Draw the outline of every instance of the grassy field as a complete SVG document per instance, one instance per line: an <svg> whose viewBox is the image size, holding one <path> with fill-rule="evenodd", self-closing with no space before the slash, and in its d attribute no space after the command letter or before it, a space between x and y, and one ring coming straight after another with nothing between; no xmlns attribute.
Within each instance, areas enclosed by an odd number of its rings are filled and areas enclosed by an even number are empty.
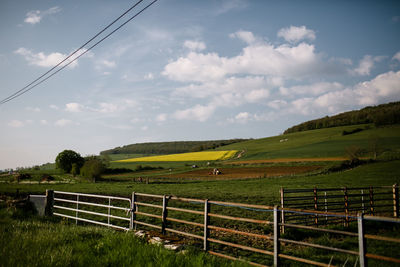
<svg viewBox="0 0 400 267"><path fill-rule="evenodd" d="M220 200L242 202L248 202L258 204L277 204L279 200L279 187L292 188L334 187L349 186L347 187L390 185L396 183L400 184L400 160L386 162L378 162L357 167L347 171L315 175L303 175L269 178L203 181L201 180L186 180L182 178L167 179L165 182L161 181L147 184L134 182L128 179L118 182L113 182L101 181L97 183L81 182L69 184L27 184L5 183L0 184L0 193L15 193L17 189L22 193L33 193L44 194L46 189L77 192L85 192L116 195L129 197L133 191L138 192L173 195L205 199Z"/></svg>
<svg viewBox="0 0 400 267"><path fill-rule="evenodd" d="M0 211L0 266L247 266L238 262L232 262L211 256L189 247L186 253L178 253L167 250L160 246L149 244L144 240L135 236L131 233L120 232L104 228L89 226L76 226L54 218L44 218L30 217L18 210L14 211L1 206Z"/></svg>
<svg viewBox="0 0 400 267"><path fill-rule="evenodd" d="M112 162L110 168L128 168L137 171L121 174L104 176L95 183L88 182L83 179L61 174L51 168L52 164L47 164L46 168L35 172L33 176L34 184L18 183L11 177L6 175L0 177L0 195L9 195L44 194L46 189L65 191L90 193L130 197L132 192L136 192L235 202L270 205L279 204L281 187L288 188L304 188L361 187L400 184L400 126L375 128L370 125L356 125L296 133L238 143L223 147L221 151L233 150L240 151L234 159L213 162L209 165L203 161L190 160L181 162ZM43 261L56 265L53 254L61 258L60 265L75 265L100 264L104 259L105 265L159 266L159 259L165 260L167 266L192 266L196 265L213 266L223 266L230 263L219 261L197 252L190 252L190 261L175 254L147 244L126 234L92 227L66 226L63 221L42 220L33 218L23 219L2 209L0 214L1 240L1 266L24 265L32 260L34 267ZM350 146L357 146L362 150L362 157L371 158L373 139L378 148L378 161L331 173L331 167L340 165L342 160L346 159L345 150ZM52 174L58 183L38 183L42 174ZM117 160L143 156L141 155L110 155L110 160ZM16 250L35 246L31 253L18 257ZM210 175L210 170L216 167L224 173L219 176ZM325 236L321 236L320 243L328 245L333 241ZM347 135L343 135L344 130L349 132L362 127L362 131ZM138 265L127 258L130 252L140 264ZM308 238L301 233L292 232L293 237ZM315 255L315 250L303 250L306 255ZM140 166L162 167L157 169L136 168ZM148 184L137 177L150 177ZM137 255L132 246L136 247L144 256ZM110 251L110 247L117 247L116 251ZM199 168L191 168L195 163ZM386 249L377 247L373 249Z"/></svg>
<svg viewBox="0 0 400 267"><path fill-rule="evenodd" d="M307 158L330 157L343 157L347 147L356 145L362 149L365 156L371 156L371 143L374 137L377 141L380 152L400 152L400 125L379 128L375 128L371 125L354 125L352 126L338 127L288 134L266 138L258 139L234 144L223 147L224 150L231 150L245 151L241 158L242 160L255 159L290 158ZM362 131L347 135L343 135L343 131L351 131L358 128L364 129Z"/></svg>

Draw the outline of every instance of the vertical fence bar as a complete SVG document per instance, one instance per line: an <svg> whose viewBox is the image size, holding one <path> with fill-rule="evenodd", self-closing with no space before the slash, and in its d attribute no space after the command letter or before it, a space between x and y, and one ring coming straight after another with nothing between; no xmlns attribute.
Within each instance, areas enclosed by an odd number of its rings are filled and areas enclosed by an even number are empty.
<svg viewBox="0 0 400 267"><path fill-rule="evenodd" d="M209 248L209 244L208 239L209 231L208 226L209 222L209 218L208 214L210 209L210 206L208 202L208 199L206 199L204 205L204 245L204 251L207 251Z"/></svg>
<svg viewBox="0 0 400 267"><path fill-rule="evenodd" d="M111 208L111 198L108 198L109 202L108 203L108 216L107 217L108 221L108 225L110 225L110 220L111 210L110 206Z"/></svg>
<svg viewBox="0 0 400 267"><path fill-rule="evenodd" d="M78 213L79 207L79 194L77 194L76 202L77 200L76 207L76 226L78 224L78 220L79 212Z"/></svg>
<svg viewBox="0 0 400 267"><path fill-rule="evenodd" d="M393 186L393 216L396 218L400 217L399 216L399 195L398 186L399 185L395 184Z"/></svg>
<svg viewBox="0 0 400 267"><path fill-rule="evenodd" d="M364 197L364 191L365 190L361 189L361 200L362 204L361 202L362 206L362 212L364 213L365 212Z"/></svg>
<svg viewBox="0 0 400 267"><path fill-rule="evenodd" d="M362 213L358 213L357 219L358 223L358 233L359 249L359 253L360 267L365 267L367 266L366 257L365 258L366 251L364 235L364 228L363 215Z"/></svg>
<svg viewBox="0 0 400 267"><path fill-rule="evenodd" d="M47 216L51 216L53 215L54 197L54 191L52 190L47 190L46 188L46 202L45 213Z"/></svg>
<svg viewBox="0 0 400 267"><path fill-rule="evenodd" d="M324 194L324 198L325 208L325 212L328 212L327 201L327 193L325 190ZM327 214L325 217L326 224L327 224L328 218Z"/></svg>
<svg viewBox="0 0 400 267"><path fill-rule="evenodd" d="M165 234L166 232L165 230L166 226L167 210L167 203L168 201L166 195L163 195L162 213L162 234Z"/></svg>
<svg viewBox="0 0 400 267"><path fill-rule="evenodd" d="M314 210L318 210L318 199L317 188L314 188L313 193L314 191ZM318 216L316 213L314 221L316 226L318 226Z"/></svg>
<svg viewBox="0 0 400 267"><path fill-rule="evenodd" d="M373 192L373 188L371 185L369 189L370 206L370 211L371 215L374 215L374 201Z"/></svg>
<svg viewBox="0 0 400 267"><path fill-rule="evenodd" d="M281 206L282 210L281 213L281 220L282 224L286 223L285 222L285 214L283 210L284 206L284 189L282 186L280 190L281 200ZM284 225L283 224L281 227L281 232L284 233L285 231Z"/></svg>
<svg viewBox="0 0 400 267"><path fill-rule="evenodd" d="M135 205L136 200L136 196L135 192L132 192L131 205L130 210L131 208L130 223L130 230L136 230L137 225L133 222L136 220L136 213L135 215L136 207L136 203Z"/></svg>
<svg viewBox="0 0 400 267"><path fill-rule="evenodd" d="M347 187L344 187L343 192L344 190L344 202L345 216L346 214L345 219L345 221L344 226L347 227L349 226L349 216L348 218L349 209L348 196Z"/></svg>
<svg viewBox="0 0 400 267"><path fill-rule="evenodd" d="M279 226L279 214L278 207L276 206L274 206L273 217L274 215L274 242L273 240L274 244L274 266L277 267L279 266L279 254L280 246L279 237L280 233Z"/></svg>

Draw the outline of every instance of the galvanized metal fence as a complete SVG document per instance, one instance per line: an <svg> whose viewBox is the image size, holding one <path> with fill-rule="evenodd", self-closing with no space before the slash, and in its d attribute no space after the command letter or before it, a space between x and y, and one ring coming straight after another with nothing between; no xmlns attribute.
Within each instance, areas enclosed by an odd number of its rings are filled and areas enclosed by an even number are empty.
<svg viewBox="0 0 400 267"><path fill-rule="evenodd" d="M187 237L193 241L198 240L204 250L213 255L229 259L245 261L256 266L265 266L272 265L277 266L286 265L293 261L316 266L335 266L335 262L344 265L351 259L355 265L366 266L368 261L373 261L400 264L400 256L398 252L393 255L385 255L367 252L367 246L372 242L381 242L386 248L395 247L400 248L400 238L385 236L379 234L366 232L366 227L371 222L388 223L399 225L400 219L351 213L339 213L311 210L303 210L273 206L184 198L173 196L138 193L134 192L131 199L117 197L54 191L54 195L48 191L48 197L55 196L49 203L53 203L53 214L78 221L92 223L124 230L137 229L156 229L163 233L169 232ZM342 218L347 216L354 220L351 230L346 230L287 223L281 221L281 213ZM280 233L282 227L296 231L304 231L303 235L315 236L319 234L342 237L337 240L354 239L345 246L327 244L311 238L296 238L296 234L291 235ZM330 252L331 258L322 258L323 253L315 253L300 256L297 252L306 248ZM106 209L106 212L83 210L83 206L98 209ZM84 218L80 215L97 216L108 221ZM125 216L112 214L112 210L123 212ZM57 203L71 204L77 206L54 205ZM99 200L107 200L108 204L101 204ZM122 226L120 222L129 222L128 226ZM60 211L71 212L75 214L67 214ZM110 203L115 200L119 205ZM63 194L64 198L56 197ZM340 259L347 256L346 260ZM112 220L119 221L116 224Z"/></svg>

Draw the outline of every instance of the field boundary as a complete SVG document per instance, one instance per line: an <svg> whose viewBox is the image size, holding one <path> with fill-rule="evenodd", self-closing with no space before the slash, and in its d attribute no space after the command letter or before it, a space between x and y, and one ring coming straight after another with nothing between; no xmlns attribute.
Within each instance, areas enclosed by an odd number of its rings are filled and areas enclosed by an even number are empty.
<svg viewBox="0 0 400 267"><path fill-rule="evenodd" d="M47 190L48 214L96 224L115 228L127 231L136 230L140 227L157 229L164 234L168 232L184 236L191 239L202 241L202 248L210 254L230 259L240 260L256 266L268 266L264 263L254 262L218 251L211 247L212 244L263 255L268 258L269 265L280 266L282 261L294 261L317 266L335 266L330 262L323 262L313 259L309 259L296 256L294 252L290 252L285 248L289 245L313 248L347 255L351 257L356 257L359 266L364 267L369 259L396 263L400 263L400 258L367 253L367 240L377 240L389 245L395 243L400 244L400 239L386 236L365 234L365 222L373 221L400 224L400 219L396 218L372 216L361 213L343 213L325 212L313 210L303 210L263 205L217 201L205 199L195 199L164 195L148 194L133 192L131 199L118 197ZM290 224L281 221L281 212L319 216L325 216L341 218L350 217L356 220L356 232L339 230L310 226ZM286 237L281 237L281 227L299 229L322 233L328 233L357 239L357 248L343 248L296 240ZM211 223L210 219L241 222L254 225L273 226L269 233L260 233L229 228L222 224ZM249 239L260 239L270 244L269 249L257 247L253 245L235 243L219 236L210 236L211 232L226 233L234 234ZM227 210L233 208L252 211L263 215L264 219L223 214L222 210ZM183 213L188 214L199 219L179 219L167 213ZM80 216L84 214L108 219L108 224L100 219L85 219ZM106 209L107 213L84 210L83 205L99 209ZM172 222L192 227L192 231L171 226ZM120 226L120 223L110 223L110 219L124 223L129 222L129 227ZM194 204L194 208L180 207L178 203ZM126 215L124 216L112 215L111 209ZM72 198L85 197L85 201L67 199L72 196ZM144 212L140 207L150 208L154 212ZM109 202L108 206L99 202L105 200ZM212 211L211 206L220 208L220 210ZM110 201L116 201L116 204L111 205ZM88 197L95 200L88 202ZM66 214L73 212L75 216ZM124 205L118 204L126 201ZM149 222L145 218L153 220ZM174 201L175 205L169 203ZM196 232L196 228L201 230Z"/></svg>
<svg viewBox="0 0 400 267"><path fill-rule="evenodd" d="M399 218L399 188L397 184L390 186L374 186L352 188L350 187L326 188L302 188L296 189L280 188L280 199L281 207L290 208L300 208L304 209L328 212L341 212L347 215L351 212L361 212L364 214L385 216ZM295 224L314 225L319 225L338 224L343 223L344 226L348 226L350 221L355 220L348 216L341 219L317 216L293 214L288 214L281 212L282 222L290 222Z"/></svg>

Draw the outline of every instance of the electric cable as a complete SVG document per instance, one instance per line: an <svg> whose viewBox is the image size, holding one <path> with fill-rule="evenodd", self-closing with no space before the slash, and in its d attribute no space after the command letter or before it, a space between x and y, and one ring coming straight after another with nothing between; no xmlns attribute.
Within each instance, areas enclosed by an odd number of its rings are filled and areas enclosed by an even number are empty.
<svg viewBox="0 0 400 267"><path fill-rule="evenodd" d="M50 78L65 68L78 59L107 38L124 26L156 2L159 0L153 1L126 21L104 37L72 60L45 78L44 77L54 70L82 49L96 38L124 16L142 2L144 0L140 0L136 3L116 19L94 36L88 41L65 58L56 65L26 86L23 88L4 99L0 101L0 105L4 104L26 93L42 83Z"/></svg>

